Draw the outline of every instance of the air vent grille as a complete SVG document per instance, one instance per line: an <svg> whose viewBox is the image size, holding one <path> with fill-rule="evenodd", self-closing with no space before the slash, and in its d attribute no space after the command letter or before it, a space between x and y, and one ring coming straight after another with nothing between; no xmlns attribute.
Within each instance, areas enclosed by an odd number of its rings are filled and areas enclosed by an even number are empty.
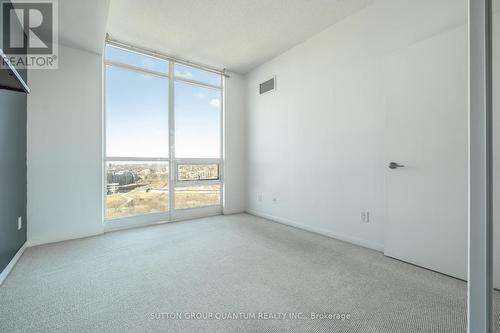
<svg viewBox="0 0 500 333"><path fill-rule="evenodd" d="M261 95L268 92L275 90L275 77L272 78L264 82L260 83L259 87L259 91Z"/></svg>

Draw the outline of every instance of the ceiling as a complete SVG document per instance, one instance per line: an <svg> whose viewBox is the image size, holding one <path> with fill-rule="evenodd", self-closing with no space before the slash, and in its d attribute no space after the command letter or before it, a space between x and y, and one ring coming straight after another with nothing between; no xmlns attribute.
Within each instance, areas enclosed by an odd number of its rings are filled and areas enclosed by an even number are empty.
<svg viewBox="0 0 500 333"><path fill-rule="evenodd" d="M63 45L88 51L96 53L102 53L104 47L106 31L106 26L109 8L110 0L66 0L54 2L57 4L58 19L57 23L58 43ZM15 8L18 3L14 2L13 5Z"/></svg>
<svg viewBox="0 0 500 333"><path fill-rule="evenodd" d="M59 42L60 44L97 53L102 53L105 39L106 27L109 5L109 0L64 0L58 2L59 20L58 24Z"/></svg>
<svg viewBox="0 0 500 333"><path fill-rule="evenodd" d="M193 0L111 0L107 28L108 32L112 38L178 57L229 70L239 73L245 73L299 43L366 6L373 0Z"/></svg>

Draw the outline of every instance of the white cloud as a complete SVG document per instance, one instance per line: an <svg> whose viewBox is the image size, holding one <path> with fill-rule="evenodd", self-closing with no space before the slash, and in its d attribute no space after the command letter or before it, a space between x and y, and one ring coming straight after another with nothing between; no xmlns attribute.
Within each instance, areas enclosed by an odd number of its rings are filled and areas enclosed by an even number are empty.
<svg viewBox="0 0 500 333"><path fill-rule="evenodd" d="M193 74L190 72L189 71L181 72L177 70L176 70L174 74L176 75L174 76L180 77L186 79L191 79L193 78Z"/></svg>
<svg viewBox="0 0 500 333"><path fill-rule="evenodd" d="M148 69L153 69L155 66L155 64L153 60L149 58L144 57L142 58L141 59L141 67L144 67Z"/></svg>
<svg viewBox="0 0 500 333"><path fill-rule="evenodd" d="M219 109L221 107L221 103L220 99L213 99L210 101L210 105L215 108Z"/></svg>
<svg viewBox="0 0 500 333"><path fill-rule="evenodd" d="M205 97L206 96L202 93L200 92L196 92L198 93L195 93L195 97L199 99L204 99Z"/></svg>

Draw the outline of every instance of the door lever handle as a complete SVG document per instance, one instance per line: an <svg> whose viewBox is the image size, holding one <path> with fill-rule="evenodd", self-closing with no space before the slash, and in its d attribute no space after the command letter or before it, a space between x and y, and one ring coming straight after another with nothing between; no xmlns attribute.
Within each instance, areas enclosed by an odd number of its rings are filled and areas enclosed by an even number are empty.
<svg viewBox="0 0 500 333"><path fill-rule="evenodd" d="M399 164L396 162L390 162L389 167L391 169L395 169L403 167L406 167L403 165Z"/></svg>

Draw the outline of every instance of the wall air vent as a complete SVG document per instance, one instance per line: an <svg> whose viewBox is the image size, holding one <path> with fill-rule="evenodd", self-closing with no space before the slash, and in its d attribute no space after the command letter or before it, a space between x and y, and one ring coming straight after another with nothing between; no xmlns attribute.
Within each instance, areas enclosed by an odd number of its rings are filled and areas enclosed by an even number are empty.
<svg viewBox="0 0 500 333"><path fill-rule="evenodd" d="M276 86L275 81L276 81L276 77L274 77L272 78L259 84L259 89L260 95L276 90Z"/></svg>

